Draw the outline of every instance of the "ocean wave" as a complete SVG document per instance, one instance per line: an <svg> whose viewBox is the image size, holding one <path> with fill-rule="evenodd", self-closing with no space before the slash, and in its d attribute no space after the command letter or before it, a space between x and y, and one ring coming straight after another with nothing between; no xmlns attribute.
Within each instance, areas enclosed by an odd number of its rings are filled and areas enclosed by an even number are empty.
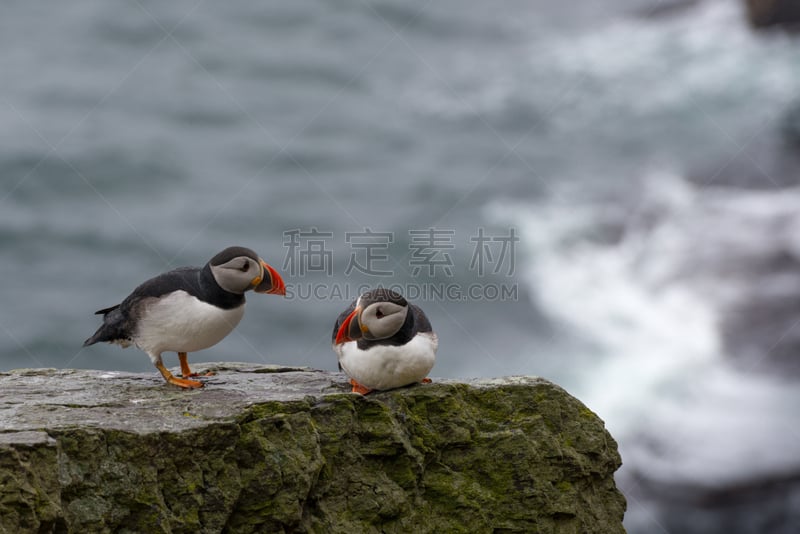
<svg viewBox="0 0 800 534"><path fill-rule="evenodd" d="M768 192L726 188L697 188L677 174L653 172L624 198L613 201L571 194L532 205L489 207L492 217L520 226L530 263L526 278L546 314L562 325L563 331L592 340L593 365L569 373L573 392L602 416L619 442L624 461L619 481L635 496L644 490L663 495L680 488L699 494L800 473L800 455L792 429L800 427L796 368L798 308L774 306L768 319L760 316L764 303L783 302L785 295L800 295L800 278L797 268L800 251L800 188ZM774 358L779 347L793 359ZM763 329L763 324L776 325L782 328Z"/></svg>

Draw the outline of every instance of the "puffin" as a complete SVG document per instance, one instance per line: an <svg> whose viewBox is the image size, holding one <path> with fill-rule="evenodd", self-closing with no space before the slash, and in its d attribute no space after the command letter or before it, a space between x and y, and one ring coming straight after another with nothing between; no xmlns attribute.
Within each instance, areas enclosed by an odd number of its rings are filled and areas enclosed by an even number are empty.
<svg viewBox="0 0 800 534"><path fill-rule="evenodd" d="M427 375L434 365L438 339L426 315L418 306L411 304L397 292L382 287L363 293L337 318L332 335L333 350L337 354L339 367L349 377L353 392L365 395L374 390L387 390L421 382L431 382Z"/></svg>
<svg viewBox="0 0 800 534"><path fill-rule="evenodd" d="M145 352L167 382L182 388L200 388L204 383L190 378L200 376L192 372L188 364L187 353L211 347L227 336L236 326L243 316L245 307L245 293L250 290L259 293L285 295L285 284L278 272L249 248L234 246L225 249L214 256L202 267L180 267L145 281L119 304L99 310L94 314L103 315L103 323L94 334L84 342L84 347L100 342L119 344L124 348L133 345ZM175 377L163 364L162 353L168 351L178 352L182 377Z"/></svg>

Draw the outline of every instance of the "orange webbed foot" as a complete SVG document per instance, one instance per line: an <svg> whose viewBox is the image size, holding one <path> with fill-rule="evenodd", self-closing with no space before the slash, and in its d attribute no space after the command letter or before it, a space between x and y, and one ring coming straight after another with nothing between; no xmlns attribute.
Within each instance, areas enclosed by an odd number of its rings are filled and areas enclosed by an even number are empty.
<svg viewBox="0 0 800 534"><path fill-rule="evenodd" d="M175 377L161 362L156 363L156 367L168 383L187 389L203 388L204 384L198 381Z"/></svg>
<svg viewBox="0 0 800 534"><path fill-rule="evenodd" d="M181 370L181 376L186 379L186 378L197 377L207 377L214 376L217 374L211 371L204 373L200 373L192 372L189 366L188 361L187 353L183 352L179 352L178 354Z"/></svg>
<svg viewBox="0 0 800 534"><path fill-rule="evenodd" d="M356 380L352 379L350 381L352 388L351 392L356 393L363 395L370 393L372 389L366 387L356 381Z"/></svg>
<svg viewBox="0 0 800 534"><path fill-rule="evenodd" d="M181 376L184 378L199 378L216 376L217 372L209 371L204 373L191 372L188 374L182 374Z"/></svg>
<svg viewBox="0 0 800 534"><path fill-rule="evenodd" d="M200 388L204 387L204 383L199 381L191 380L183 378L178 378L173 376L167 380L168 383L187 389L191 389Z"/></svg>
<svg viewBox="0 0 800 534"><path fill-rule="evenodd" d="M432 379L428 377L427 377L423 379L422 378L421 383L432 383Z"/></svg>

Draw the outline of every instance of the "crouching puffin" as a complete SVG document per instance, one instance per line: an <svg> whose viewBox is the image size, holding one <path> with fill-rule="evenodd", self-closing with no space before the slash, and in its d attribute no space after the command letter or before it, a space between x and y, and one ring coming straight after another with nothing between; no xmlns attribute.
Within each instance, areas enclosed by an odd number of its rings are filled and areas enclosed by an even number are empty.
<svg viewBox="0 0 800 534"><path fill-rule="evenodd" d="M168 383L185 388L200 388L204 383L188 378L199 376L190 370L186 353L204 349L215 345L230 333L243 317L245 305L245 292L251 289L258 293L285 295L285 284L279 274L253 251L243 247L229 247L217 254L203 267L182 267L159 275L144 282L119 304L95 312L103 315L103 324L83 345L87 346L100 342L116 343L124 347L134 345L148 354L152 362ZM166 351L178 352L182 378L175 377L163 364L161 354Z"/></svg>
<svg viewBox="0 0 800 534"><path fill-rule="evenodd" d="M431 382L426 376L434 364L438 340L427 317L419 307L408 303L404 297L393 291L380 288L365 292L339 316L334 327L332 339L334 352L338 355L339 367L351 378L352 392L366 394L373 390L385 390L400 387L419 382Z"/></svg>

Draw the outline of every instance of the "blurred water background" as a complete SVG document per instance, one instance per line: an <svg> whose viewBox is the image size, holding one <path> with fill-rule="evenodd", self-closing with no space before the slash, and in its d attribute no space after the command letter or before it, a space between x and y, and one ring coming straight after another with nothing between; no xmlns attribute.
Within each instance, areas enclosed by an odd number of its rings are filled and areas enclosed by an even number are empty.
<svg viewBox="0 0 800 534"><path fill-rule="evenodd" d="M147 356L135 349L81 345L100 323L93 311L119 302L140 281L175 266L200 265L226 245L248 245L284 274L292 298L251 295L244 320L229 338L191 361L234 360L336 369L329 336L333 321L362 285L401 284L427 311L442 340L434 376L459 377L537 374L556 381L597 411L619 442L625 464L617 478L630 503L625 523L630 532L800 532L800 359L800 197L798 163L800 65L795 40L785 34L755 34L748 29L739 1L725 0L686 2L619 0L592 3L361 0L270 2L136 1L12 2L3 4L0 25L0 370L24 367L69 367L154 372Z"/></svg>

